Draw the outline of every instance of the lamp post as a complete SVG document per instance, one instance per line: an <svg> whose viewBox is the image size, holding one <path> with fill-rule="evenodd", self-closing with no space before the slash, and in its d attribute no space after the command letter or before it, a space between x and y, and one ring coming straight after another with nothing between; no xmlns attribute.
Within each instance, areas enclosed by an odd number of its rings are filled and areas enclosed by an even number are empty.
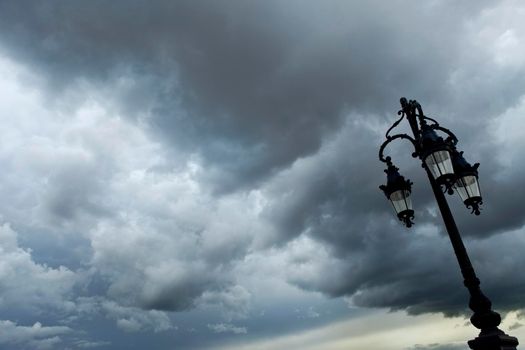
<svg viewBox="0 0 525 350"><path fill-rule="evenodd" d="M416 100L400 99L402 109L397 114L401 116L390 128L386 134L386 140L380 148L379 153L379 159L387 164L387 184L380 187L391 202L398 217L407 227L412 227L414 214L410 197L412 183L399 174L390 157L384 157L384 151L387 145L397 139L404 139L411 142L415 150L412 156L421 158L423 167L426 171L464 279L464 284L470 295L469 307L474 312L470 319L472 324L481 331L478 337L468 342L470 349L477 350L515 350L518 343L517 338L507 335L498 328L502 318L497 312L493 311L491 302L483 293L480 288L480 282L476 275L449 207L444 193L452 194L457 191L465 205L475 214L479 216L482 199L478 181L478 163L471 165L463 158L463 152L458 152L456 146L458 141L455 135L449 130L440 126L438 122L424 115L421 105ZM391 136L390 133L405 117L409 123L414 137L405 134L398 134ZM439 136L437 131L446 135L445 139Z"/></svg>

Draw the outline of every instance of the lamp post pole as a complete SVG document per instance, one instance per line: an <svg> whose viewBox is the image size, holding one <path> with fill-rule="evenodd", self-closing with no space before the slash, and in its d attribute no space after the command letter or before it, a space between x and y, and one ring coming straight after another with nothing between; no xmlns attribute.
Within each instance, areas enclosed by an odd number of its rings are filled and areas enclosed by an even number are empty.
<svg viewBox="0 0 525 350"><path fill-rule="evenodd" d="M436 178L436 170L432 171L428 165L435 166L428 159L436 160L432 152L450 151L454 154L460 154L454 149L458 139L447 129L440 127L438 123L432 119L424 116L420 104L413 100L409 102L403 97L401 103L402 109L399 113L403 116L387 131L387 140L380 149L380 159L389 165L389 170L393 167L390 158L383 158L383 152L387 144L398 138L409 139L415 147L414 157L418 156L423 161L423 167L426 171L439 208L464 279L464 284L470 295L469 307L474 312L470 319L472 324L481 331L479 336L467 343L472 350L515 350L518 343L517 338L507 335L498 328L501 321L500 315L492 309L491 301L483 293L480 288L480 281L477 277L463 242L442 188L444 185L449 194L454 193L452 188L456 187L461 174L446 175L446 171L440 171L443 176ZM407 118L413 134L413 138L403 134L389 137L389 133L403 118ZM381 187L388 198L397 189L390 184ZM439 130L449 135L446 141L436 137L434 130ZM478 204L482 204L480 195L472 209L474 213L479 214ZM410 220L406 221L405 216L398 212L398 216L410 227L412 223ZM413 211L407 206L406 210L413 218ZM469 207L472 202L470 198L464 201ZM435 123L431 126L427 125L426 119ZM461 169L454 162L454 169ZM410 189L407 190L406 196L410 196ZM442 169L447 168L443 164ZM477 169L477 165L471 168Z"/></svg>

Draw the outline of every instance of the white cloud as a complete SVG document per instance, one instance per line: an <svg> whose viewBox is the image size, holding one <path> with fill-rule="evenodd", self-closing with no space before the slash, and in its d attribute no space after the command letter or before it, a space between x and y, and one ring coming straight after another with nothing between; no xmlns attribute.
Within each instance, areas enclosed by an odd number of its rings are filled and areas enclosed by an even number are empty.
<svg viewBox="0 0 525 350"><path fill-rule="evenodd" d="M105 347L111 345L111 342L105 341L92 341L81 340L74 342L75 346L76 346L83 349L86 348L90 348Z"/></svg>
<svg viewBox="0 0 525 350"><path fill-rule="evenodd" d="M8 320L0 321L0 345L6 345L11 347L15 347L27 349L55 349L57 345L62 342L61 336L71 333L73 331L69 327L59 326L43 326L41 323L37 322L32 326L22 326L18 325L14 322Z"/></svg>
<svg viewBox="0 0 525 350"><path fill-rule="evenodd" d="M118 328L124 331L129 332L137 332L141 330L142 328L141 324L135 319L131 318L132 319L118 319L116 323Z"/></svg>
<svg viewBox="0 0 525 350"><path fill-rule="evenodd" d="M525 147L525 141L522 130L525 126L523 116L525 112L525 96L522 96L518 104L514 106L512 106L501 115L494 119L491 123L492 136L498 145L498 159L503 168L499 169L500 172L506 176L513 175L513 164L520 164L522 154L521 150Z"/></svg>
<svg viewBox="0 0 525 350"><path fill-rule="evenodd" d="M0 89L23 107L16 111L17 118L9 119L5 126L7 131L0 145L0 157L6 161L0 180L4 185L0 190L5 200L0 202L0 210L14 227L23 227L24 240L38 250L36 231L44 230L50 234L49 240L74 240L78 234L85 241L72 258L83 259L82 264L93 274L101 274L108 282L108 295L123 306L178 310L194 307L198 298L220 300L225 313L235 314L246 313L246 307L227 301L230 291L242 291L231 272L233 262L245 255L256 236L260 240L265 234L266 224L258 220L259 200L256 192L232 194L218 199L200 181L205 171L197 158L166 150L150 137L144 125L120 117L111 106L111 101L89 90L89 86L79 86L87 95L65 110L47 105L38 92L26 93L33 85L23 85L19 79L20 72L28 74L24 68L2 57L0 69L3 78ZM48 269L47 276L59 278L75 275L68 268ZM0 103L1 116L8 116L8 105ZM60 288L61 283L54 283L50 289ZM34 123L34 115L39 115L39 123ZM72 286L72 281L64 290Z"/></svg>
<svg viewBox="0 0 525 350"><path fill-rule="evenodd" d="M65 311L69 310L74 306L70 300L72 290L78 280L74 272L62 266L55 268L51 268L45 265L35 263L32 259L30 251L19 247L17 240L17 233L5 222L0 227L0 268L0 309L12 309L15 304L17 309L32 308L45 308L50 307Z"/></svg>
<svg viewBox="0 0 525 350"><path fill-rule="evenodd" d="M218 308L223 317L227 320L230 321L234 319L246 319L249 315L251 298L252 296L250 292L245 288L239 285L235 285L226 289L218 291L206 291L198 301L200 308Z"/></svg>
<svg viewBox="0 0 525 350"><path fill-rule="evenodd" d="M115 319L119 328L129 332L135 332L143 330L151 330L157 333L158 332L166 331L172 329L177 329L172 324L167 314L161 311L153 310L148 311L135 308L123 307L112 301L103 301L101 305L103 311L105 312L107 317Z"/></svg>
<svg viewBox="0 0 525 350"><path fill-rule="evenodd" d="M468 24L469 36L470 41L481 50L486 52L494 61L500 67L520 68L525 62L524 56L525 30L525 26L522 19L525 14L525 7L521 1L513 0L508 0L500 2L499 6L494 6L483 11L480 16L476 18Z"/></svg>
<svg viewBox="0 0 525 350"><path fill-rule="evenodd" d="M76 300L76 314L69 321L76 321L83 318L88 319L95 317L101 316L114 321L117 327L122 330L128 332L140 332L151 331L156 333L178 329L172 323L167 313L156 310L145 310L134 307L129 307L123 306L116 302L103 297L83 297Z"/></svg>
<svg viewBox="0 0 525 350"><path fill-rule="evenodd" d="M219 323L217 324L209 324L207 325L210 330L211 330L215 333L231 333L239 335L240 334L247 334L248 331L247 331L246 327L238 327L228 323Z"/></svg>

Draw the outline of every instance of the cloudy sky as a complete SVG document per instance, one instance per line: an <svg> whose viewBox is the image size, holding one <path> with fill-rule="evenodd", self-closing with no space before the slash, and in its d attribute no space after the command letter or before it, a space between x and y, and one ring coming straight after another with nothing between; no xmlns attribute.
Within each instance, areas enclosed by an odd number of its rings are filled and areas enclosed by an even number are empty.
<svg viewBox="0 0 525 350"><path fill-rule="evenodd" d="M387 151L412 182L417 224L409 230L400 225L378 186L386 180L377 153L387 128L396 120L401 95L420 101L427 114L456 132L468 161L479 162L484 203L481 217L472 216L455 195L448 198L485 290L504 317L503 330L525 341L525 275L521 273L525 260L524 164L525 66L525 4L518 0L432 1L187 0L46 1L0 0L0 349L311 349L458 350L477 332L467 321L467 294L425 175L402 141Z"/></svg>

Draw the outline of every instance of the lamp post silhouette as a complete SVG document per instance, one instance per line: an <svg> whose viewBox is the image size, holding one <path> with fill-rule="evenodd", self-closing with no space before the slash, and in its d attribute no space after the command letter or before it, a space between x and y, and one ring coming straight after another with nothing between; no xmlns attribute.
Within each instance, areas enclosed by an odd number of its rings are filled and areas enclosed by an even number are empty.
<svg viewBox="0 0 525 350"><path fill-rule="evenodd" d="M421 105L415 100L408 101L404 97L400 99L402 109L398 113L401 117L390 127L386 134L386 140L379 149L379 159L386 164L387 184L379 187L391 202L398 217L407 227L412 227L414 216L410 195L412 182L400 175L399 170L392 162L391 157L384 157L384 151L387 145L398 139L404 139L410 141L414 147L414 152L411 156L420 158L427 174L464 279L464 284L470 295L469 307L474 312L470 319L472 324L480 330L478 337L467 342L471 350L515 350L518 343L517 338L508 335L498 328L501 321L500 315L492 309L492 304L488 297L484 295L480 288L480 281L477 277L466 250L444 193L453 194L456 190L464 203L474 214L479 215L482 199L478 179L478 163L471 165L463 158L463 152L459 152L456 147L458 141L455 135L449 130L439 125L437 121L424 115ZM406 134L389 135L391 131L400 124L403 119L407 120L413 133L413 137ZM446 135L445 139L438 135L437 131Z"/></svg>

